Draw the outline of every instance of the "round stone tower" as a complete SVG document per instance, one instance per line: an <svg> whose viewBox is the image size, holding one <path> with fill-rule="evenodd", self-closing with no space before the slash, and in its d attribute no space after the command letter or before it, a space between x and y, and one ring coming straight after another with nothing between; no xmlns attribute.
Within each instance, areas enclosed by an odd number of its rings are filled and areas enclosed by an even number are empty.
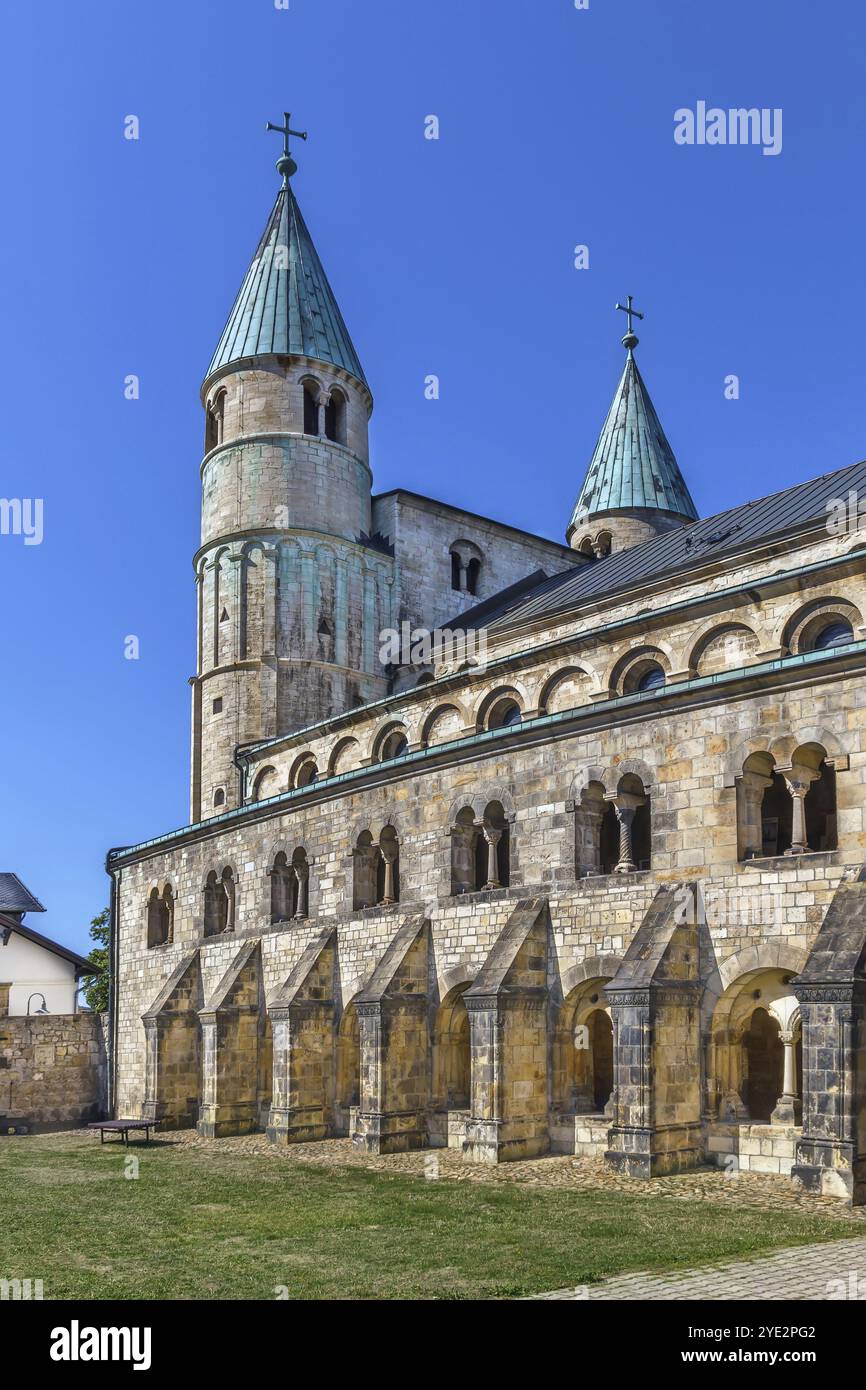
<svg viewBox="0 0 866 1390"><path fill-rule="evenodd" d="M384 694L387 686L378 661L377 634L388 615L393 562L382 546L370 543L371 475L368 458L368 424L373 402L356 352L289 182L297 169L288 149L289 122L286 118L284 154L276 165L283 183L202 385L206 422L202 483L201 547L194 559L198 597L198 665L193 684L191 814L194 822L239 805L240 784L234 757L237 746L282 734Z"/></svg>
<svg viewBox="0 0 866 1390"><path fill-rule="evenodd" d="M630 295L627 306L620 306L629 316L627 334L621 339L628 353L624 370L597 443L565 536L572 548L586 555L604 558L607 554L619 552L697 519L697 511L638 368L633 352L640 341L633 331L632 318L644 316L633 309Z"/></svg>

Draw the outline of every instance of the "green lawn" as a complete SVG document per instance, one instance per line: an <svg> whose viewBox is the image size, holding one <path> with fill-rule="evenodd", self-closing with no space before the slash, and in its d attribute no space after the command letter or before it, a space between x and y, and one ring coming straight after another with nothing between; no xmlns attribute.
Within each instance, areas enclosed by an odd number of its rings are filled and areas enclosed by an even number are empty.
<svg viewBox="0 0 866 1390"><path fill-rule="evenodd" d="M508 1297L587 1283L620 1271L680 1267L806 1242L863 1234L859 1224L826 1216L763 1211L612 1192L574 1192L512 1184L423 1180L354 1168L318 1168L257 1155L187 1148L166 1143L129 1149L141 1161L138 1180L123 1178L126 1153L120 1145L101 1147L96 1137L74 1135L0 1139L0 1278L43 1278L45 1298L181 1298L274 1299L276 1286L287 1286L290 1299Z"/></svg>

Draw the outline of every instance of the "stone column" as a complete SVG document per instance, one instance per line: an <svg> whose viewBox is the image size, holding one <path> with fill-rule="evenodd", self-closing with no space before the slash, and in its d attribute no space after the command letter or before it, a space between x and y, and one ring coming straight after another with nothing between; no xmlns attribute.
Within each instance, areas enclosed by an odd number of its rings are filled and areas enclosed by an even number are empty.
<svg viewBox="0 0 866 1390"><path fill-rule="evenodd" d="M398 852L397 845L387 843L384 847L380 844L379 848L384 862L384 887L381 905L392 905L395 901L394 869L397 861Z"/></svg>
<svg viewBox="0 0 866 1390"><path fill-rule="evenodd" d="M793 1032L781 1032L780 1039L783 1045L783 1091L771 1115L771 1123L789 1126L796 1124L795 1110L798 1100L796 1078L795 1038Z"/></svg>
<svg viewBox="0 0 866 1390"><path fill-rule="evenodd" d="M631 793L620 793L609 798L614 806L620 830L620 845L619 860L614 871L618 873L631 873L637 869L633 860L632 831L634 817L637 810L645 801L644 797Z"/></svg>
<svg viewBox="0 0 866 1390"><path fill-rule="evenodd" d="M294 915L296 919L305 919L308 915L308 902L309 868L308 864L296 864L292 866L297 882L297 907Z"/></svg>
<svg viewBox="0 0 866 1390"><path fill-rule="evenodd" d="M820 775L817 770L800 766L794 766L778 770L782 772L793 802L792 844L786 854L794 855L808 852L808 845L804 802L810 786Z"/></svg>
<svg viewBox="0 0 866 1390"><path fill-rule="evenodd" d="M481 828L488 847L488 879L484 886L486 890L501 887L498 876L498 868L497 847L502 835L502 830L482 824Z"/></svg>
<svg viewBox="0 0 866 1390"><path fill-rule="evenodd" d="M325 419L325 415L326 407L324 398L320 395L317 405L317 433L319 437L325 437L326 432Z"/></svg>
<svg viewBox="0 0 866 1390"><path fill-rule="evenodd" d="M459 557L459 588L460 592L468 592L468 563Z"/></svg>

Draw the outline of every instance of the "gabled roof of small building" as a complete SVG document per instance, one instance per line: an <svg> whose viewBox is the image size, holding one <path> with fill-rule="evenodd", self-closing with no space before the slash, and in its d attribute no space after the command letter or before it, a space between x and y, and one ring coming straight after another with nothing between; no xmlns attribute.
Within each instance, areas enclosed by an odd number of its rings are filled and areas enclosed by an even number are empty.
<svg viewBox="0 0 866 1390"><path fill-rule="evenodd" d="M17 875L12 872L0 872L0 912L45 912L45 908L25 886Z"/></svg>
<svg viewBox="0 0 866 1390"><path fill-rule="evenodd" d="M207 376L232 362L264 355L301 355L340 367L366 385L363 369L289 181L285 178L208 369Z"/></svg>
<svg viewBox="0 0 866 1390"><path fill-rule="evenodd" d="M77 974L87 974L94 975L102 973L102 969L76 952L35 931L17 920L0 912L0 941L6 932L16 934L75 965Z"/></svg>
<svg viewBox="0 0 866 1390"><path fill-rule="evenodd" d="M672 530L650 540L542 581L525 599L489 625L494 628L503 628L570 610L585 600L595 601L638 584L667 575L681 578L691 569L774 536L793 531L828 516L828 503L834 499L846 498L850 489L866 494L866 462L861 462Z"/></svg>
<svg viewBox="0 0 866 1390"><path fill-rule="evenodd" d="M578 526L590 516L617 510L648 509L672 513L694 520L698 514L672 449L666 437L633 353L629 350L622 375L596 446L566 534L569 538Z"/></svg>

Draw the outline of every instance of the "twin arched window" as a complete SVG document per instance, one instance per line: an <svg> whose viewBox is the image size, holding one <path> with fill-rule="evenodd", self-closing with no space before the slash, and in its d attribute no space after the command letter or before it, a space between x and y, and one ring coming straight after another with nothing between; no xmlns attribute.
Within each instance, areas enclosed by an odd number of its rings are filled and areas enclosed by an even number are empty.
<svg viewBox="0 0 866 1390"><path fill-rule="evenodd" d="M305 918L309 915L309 869L305 849L299 848L294 851L290 862L285 852L279 852L269 873L271 878L271 922L276 923Z"/></svg>
<svg viewBox="0 0 866 1390"><path fill-rule="evenodd" d="M385 826L375 842L369 829L360 833L354 852L353 903L355 910L361 910L374 906L389 906L399 901L400 892L399 869L399 841L394 826Z"/></svg>
<svg viewBox="0 0 866 1390"><path fill-rule="evenodd" d="M227 865L219 876L215 870L210 871L205 882L204 891L204 936L207 937L234 930L235 922L235 883L232 869Z"/></svg>
<svg viewBox="0 0 866 1390"><path fill-rule="evenodd" d="M305 382L303 386L303 430L306 435L318 437L323 433L325 438L342 445L347 444L347 400L343 392L336 388L332 389L326 402L323 393L312 382Z"/></svg>
<svg viewBox="0 0 866 1390"><path fill-rule="evenodd" d="M457 895L509 886L510 876L510 830L502 804L498 801L491 801L485 808L480 820L476 820L474 811L468 805L459 812L451 829L451 893Z"/></svg>
<svg viewBox="0 0 866 1390"><path fill-rule="evenodd" d="M161 892L156 886L152 889L147 905L147 947L150 948L171 943L173 936L174 898L170 883L166 884Z"/></svg>
<svg viewBox="0 0 866 1390"><path fill-rule="evenodd" d="M451 574L451 586L453 590L475 596L479 595L482 564L481 552L472 542L460 541L454 543L450 550Z"/></svg>
<svg viewBox="0 0 866 1390"><path fill-rule="evenodd" d="M225 408L227 393L225 389L221 389L206 409L206 428L205 449L206 453L223 442L225 426Z"/></svg>

